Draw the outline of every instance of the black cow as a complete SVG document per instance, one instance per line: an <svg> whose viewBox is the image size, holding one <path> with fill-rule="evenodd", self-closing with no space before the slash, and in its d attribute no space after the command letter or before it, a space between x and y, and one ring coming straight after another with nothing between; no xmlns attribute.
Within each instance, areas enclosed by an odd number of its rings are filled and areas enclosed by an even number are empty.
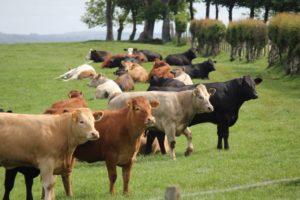
<svg viewBox="0 0 300 200"><path fill-rule="evenodd" d="M169 78L161 77L160 78L155 76L152 76L149 81L150 85L148 89L146 90L151 91L152 89L150 88L155 87L181 87L186 85L182 82L178 80Z"/></svg>
<svg viewBox="0 0 300 200"><path fill-rule="evenodd" d="M208 60L201 63L196 64L186 65L183 66L186 73L190 75L191 79L192 78L209 79L208 74L209 76L209 73L216 70L214 64L217 62L215 61L210 60L212 59L208 59Z"/></svg>
<svg viewBox="0 0 300 200"><path fill-rule="evenodd" d="M91 49L90 50L86 56L87 61L88 60L92 60L92 61L97 63L98 62L102 62L104 61L106 56L110 56L111 54L110 52L104 51L99 51Z"/></svg>
<svg viewBox="0 0 300 200"><path fill-rule="evenodd" d="M210 113L197 114L193 119L189 126L201 123L208 122L213 123L217 125L217 131L218 139L217 148L222 150L223 146L222 141L224 141L224 148L229 150L228 136L229 138L229 127L233 126L237 122L239 110L244 102L258 97L255 86L262 82L262 78L257 78L253 79L248 75L243 77L224 82L209 83L203 84L208 88L215 88L216 92L210 99L211 104L214 106L214 111ZM188 85L190 86L178 87L160 87L152 88L152 90L163 91L179 91L193 89L198 85ZM150 150L153 138L157 135L161 135L161 133L150 132L149 141L147 136L146 152L149 152L149 148ZM158 137L158 139L164 139L164 137ZM164 144L161 140L160 144ZM162 145L160 148L164 148Z"/></svg>
<svg viewBox="0 0 300 200"><path fill-rule="evenodd" d="M196 54L196 50L192 48L187 51L183 53L175 54L168 55L165 59L166 62L170 65L174 65L179 66L188 65L192 64L192 60L197 57Z"/></svg>
<svg viewBox="0 0 300 200"><path fill-rule="evenodd" d="M155 59L159 59L162 60L163 58L159 53L153 52L149 50L139 50L136 48L127 48L123 50L126 51L129 53L142 53L146 56L148 61L155 61Z"/></svg>
<svg viewBox="0 0 300 200"><path fill-rule="evenodd" d="M25 178L26 190L26 200L33 200L32 191L33 179L39 175L40 174L40 170L32 167L19 167L11 169L6 169L5 172L5 178L4 182L5 190L3 198L3 200L9 200L9 196L11 191L13 188L16 175L19 172L23 174ZM5 111L1 108L0 107L0 112L4 112ZM7 112L11 113L13 111L9 110Z"/></svg>

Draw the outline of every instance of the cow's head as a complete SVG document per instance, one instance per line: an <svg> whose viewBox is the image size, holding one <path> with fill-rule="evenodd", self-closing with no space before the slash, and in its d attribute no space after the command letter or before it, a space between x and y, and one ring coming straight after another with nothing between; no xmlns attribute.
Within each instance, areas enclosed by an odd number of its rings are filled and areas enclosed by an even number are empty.
<svg viewBox="0 0 300 200"><path fill-rule="evenodd" d="M196 49L194 48L190 48L187 52L186 54L190 60L191 60L197 57L196 53L197 53Z"/></svg>
<svg viewBox="0 0 300 200"><path fill-rule="evenodd" d="M209 100L210 96L215 95L213 94L217 91L215 90L217 89L211 88L207 90L205 86L203 84L199 84L192 92L193 97L192 99L193 107L196 109L197 113L212 112L213 112L214 109Z"/></svg>
<svg viewBox="0 0 300 200"><path fill-rule="evenodd" d="M258 78L252 79L251 76L247 75L242 77L239 82L240 82L240 91L239 91L244 101L245 100L249 100L258 98L258 94L257 94L255 86L259 84L263 81L261 78Z"/></svg>
<svg viewBox="0 0 300 200"><path fill-rule="evenodd" d="M131 116L133 116L135 122L140 125L142 126L149 127L154 126L155 122L155 118L153 116L151 112L152 109L157 107L159 106L159 102L156 100L149 101L148 99L142 96L139 96L128 100L127 105L130 110Z"/></svg>
<svg viewBox="0 0 300 200"><path fill-rule="evenodd" d="M91 56L93 50L94 51L93 49L90 49L86 56L86 60L91 60Z"/></svg>
<svg viewBox="0 0 300 200"><path fill-rule="evenodd" d="M72 90L68 93L68 97L71 98L82 97L83 95L84 94L80 91L76 90Z"/></svg>
<svg viewBox="0 0 300 200"><path fill-rule="evenodd" d="M104 75L100 73L98 74L92 78L90 82L88 84L89 87L96 87L101 84L102 84L108 80L104 77Z"/></svg>
<svg viewBox="0 0 300 200"><path fill-rule="evenodd" d="M92 113L91 109L85 108L80 108L71 112L72 120L72 131L76 134L75 136L78 140L77 142L80 144L87 142L85 141L93 140L97 140L100 136L99 132L95 129L94 125L95 121L97 121L101 120L103 116L103 112L96 112Z"/></svg>
<svg viewBox="0 0 300 200"><path fill-rule="evenodd" d="M209 72L217 70L215 68L215 63L216 63L218 62L214 60L214 62L212 59L208 59L206 62L206 68L208 71Z"/></svg>

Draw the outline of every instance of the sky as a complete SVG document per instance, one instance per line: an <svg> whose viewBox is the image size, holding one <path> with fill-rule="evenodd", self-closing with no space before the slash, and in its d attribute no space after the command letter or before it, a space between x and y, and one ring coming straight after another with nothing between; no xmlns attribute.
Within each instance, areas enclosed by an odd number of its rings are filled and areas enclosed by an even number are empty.
<svg viewBox="0 0 300 200"><path fill-rule="evenodd" d="M0 32L14 34L58 34L72 32L94 30L105 30L104 26L91 29L88 29L87 25L80 20L82 15L85 13L85 2L88 0L0 0ZM197 11L196 18L203 18L205 14L205 8L203 3L195 5ZM220 8L219 20L220 18L226 25L228 22L228 13L226 8ZM234 19L246 18L241 14L247 12L247 10L239 8L234 10L233 20ZM156 26L155 32L161 32L161 23L157 23ZM215 16L214 6L211 6L211 17ZM131 30L130 25L126 25L126 30ZM142 25L137 28L141 31Z"/></svg>

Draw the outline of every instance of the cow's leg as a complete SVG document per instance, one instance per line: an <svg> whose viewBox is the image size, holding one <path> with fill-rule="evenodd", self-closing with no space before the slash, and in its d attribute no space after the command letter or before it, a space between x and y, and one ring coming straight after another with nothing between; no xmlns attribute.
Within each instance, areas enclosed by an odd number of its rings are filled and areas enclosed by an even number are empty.
<svg viewBox="0 0 300 200"><path fill-rule="evenodd" d="M157 134L156 136L158 140L160 148L161 154L166 154L166 151L164 143L165 137L165 133L160 131L159 131L155 134Z"/></svg>
<svg viewBox="0 0 300 200"><path fill-rule="evenodd" d="M156 136L156 132L154 131L148 131L147 134L146 139L147 137L145 151L145 155L147 155L151 154L152 150L152 145Z"/></svg>
<svg viewBox="0 0 300 200"><path fill-rule="evenodd" d="M224 142L224 148L225 150L229 150L229 141L228 143L229 135L229 127L227 126L225 127L224 128L224 132L223 136Z"/></svg>
<svg viewBox="0 0 300 200"><path fill-rule="evenodd" d="M70 197L73 196L72 185L72 170L74 166L76 160L74 156L73 158L72 156L71 165L68 171L67 171L61 175L62 181L64 186L65 192L66 195Z"/></svg>
<svg viewBox="0 0 300 200"><path fill-rule="evenodd" d="M116 165L115 159L112 159L112 160L108 158L106 161L106 165L108 172L109 179L110 183L110 187L109 190L111 194L115 194L115 190L114 185L117 178L117 174Z"/></svg>
<svg viewBox="0 0 300 200"><path fill-rule="evenodd" d="M217 147L218 149L222 149L222 140L224 140L224 147L227 151L229 148L228 140L229 136L229 127L226 125L218 125L218 143Z"/></svg>
<svg viewBox="0 0 300 200"><path fill-rule="evenodd" d="M53 168L51 164L52 163L46 163L46 162L44 163L38 168L40 168L40 172L42 181L42 185L44 190L44 200L53 200L54 198L54 193L53 191L55 183L55 177L53 174Z"/></svg>
<svg viewBox="0 0 300 200"><path fill-rule="evenodd" d="M122 167L123 184L123 194L126 195L127 195L129 191L128 188L130 178L132 165L133 164L131 161L131 163Z"/></svg>
<svg viewBox="0 0 300 200"><path fill-rule="evenodd" d="M222 132L220 126L218 125L217 129L218 141L217 145L217 149L222 149L223 148L222 144L222 140L223 136L222 138Z"/></svg>
<svg viewBox="0 0 300 200"><path fill-rule="evenodd" d="M175 127L171 125L170 125L166 127L165 132L166 133L169 144L170 150L170 157L174 160L176 160L175 149L176 140L175 135Z"/></svg>
<svg viewBox="0 0 300 200"><path fill-rule="evenodd" d="M185 154L185 156L189 156L191 152L192 154L193 150L192 137L192 133L191 130L187 127L183 132L183 133L186 137L187 141L187 148Z"/></svg>
<svg viewBox="0 0 300 200"><path fill-rule="evenodd" d="M26 200L33 200L32 190L33 180L35 176L34 176L30 174L24 174L25 178L26 190Z"/></svg>
<svg viewBox="0 0 300 200"><path fill-rule="evenodd" d="M17 172L17 170L15 169L6 169L5 172L5 180L4 182L5 190L3 198L3 200L9 200L9 195L11 191L13 188L15 179Z"/></svg>

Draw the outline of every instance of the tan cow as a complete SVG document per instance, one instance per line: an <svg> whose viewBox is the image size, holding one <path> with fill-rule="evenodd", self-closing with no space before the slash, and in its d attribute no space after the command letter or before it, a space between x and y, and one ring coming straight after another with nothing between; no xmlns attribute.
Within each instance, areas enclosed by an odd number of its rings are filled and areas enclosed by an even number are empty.
<svg viewBox="0 0 300 200"><path fill-rule="evenodd" d="M130 75L135 82L147 82L149 77L148 73L145 68L144 68L140 65L137 63L132 62L128 61L122 61L121 63L123 67L124 65L125 70L127 70L129 75Z"/></svg>
<svg viewBox="0 0 300 200"><path fill-rule="evenodd" d="M172 159L176 160L175 151L175 145L176 141L175 136L181 135L182 133L186 136L188 144L187 143L186 155L188 155L193 151L192 138L191 132L188 128L189 124L193 118L197 113L212 112L213 111L213 107L209 101L209 97L215 93L215 89L212 88L207 91L206 87L202 83L193 90L177 92L150 91L146 92L127 92L117 95L111 99L108 105L108 109L114 109L119 108L125 105L127 100L134 97L139 96L143 96L150 100L156 99L160 102L160 106L157 109L153 110L153 114L156 119L156 129L166 133L167 138L169 143L170 151L170 155Z"/></svg>
<svg viewBox="0 0 300 200"><path fill-rule="evenodd" d="M54 185L55 183L54 174L62 174L67 173L71 164L72 155L77 145L84 143L89 140L95 140L99 138L99 132L94 128L94 123L102 118L103 112L97 112L93 117L93 113L87 108L81 108L69 113L67 113L60 115L32 115L26 114L0 113L0 139L1 143L0 148L0 166L4 166L7 169L22 166L27 166L39 168L41 176L43 189L45 190L44 200L51 200L55 198L54 193Z"/></svg>

